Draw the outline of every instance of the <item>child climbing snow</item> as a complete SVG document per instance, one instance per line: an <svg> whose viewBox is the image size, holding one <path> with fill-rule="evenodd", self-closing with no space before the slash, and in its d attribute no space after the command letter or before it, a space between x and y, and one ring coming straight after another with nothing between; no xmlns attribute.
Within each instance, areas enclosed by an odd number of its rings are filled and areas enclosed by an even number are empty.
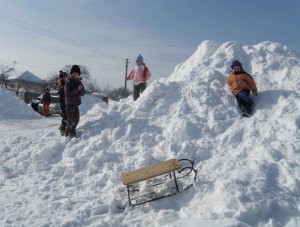
<svg viewBox="0 0 300 227"><path fill-rule="evenodd" d="M245 117L251 117L254 105L254 104L250 97L249 96L251 90L258 97L258 93L256 85L252 77L247 73L243 70L242 63L238 61L240 60L236 60L232 63L231 67L233 71L233 72L227 79L227 83L231 90L231 91L235 96L242 112L242 116Z"/></svg>
<svg viewBox="0 0 300 227"><path fill-rule="evenodd" d="M76 137L76 128L79 122L80 118L79 106L81 103L81 97L79 96L84 96L85 92L83 85L80 79L79 78L81 74L81 71L79 66L77 65L73 65L70 72L70 77L67 81L64 88L65 92L65 96L66 112L67 116L68 124L65 131L65 136L69 136L71 138Z"/></svg>
<svg viewBox="0 0 300 227"><path fill-rule="evenodd" d="M136 67L132 70L130 74L128 75L127 80L133 80L134 88L134 92L133 97L134 101L138 99L141 93L146 89L147 83L150 77L151 77L151 73L145 64L142 56L140 55L139 55L136 60Z"/></svg>

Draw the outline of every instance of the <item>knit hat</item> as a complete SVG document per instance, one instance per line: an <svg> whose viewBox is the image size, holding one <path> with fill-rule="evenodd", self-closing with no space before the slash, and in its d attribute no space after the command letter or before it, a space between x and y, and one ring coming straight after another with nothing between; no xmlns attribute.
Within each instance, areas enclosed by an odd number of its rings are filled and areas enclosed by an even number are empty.
<svg viewBox="0 0 300 227"><path fill-rule="evenodd" d="M67 73L63 71L59 71L59 78L61 79L68 76L68 74Z"/></svg>
<svg viewBox="0 0 300 227"><path fill-rule="evenodd" d="M241 67L242 70L242 63L238 60L234 60L231 66L232 70L235 66L237 66Z"/></svg>
<svg viewBox="0 0 300 227"><path fill-rule="evenodd" d="M140 62L143 63L144 61L143 56L142 58L141 54L139 54L136 59L136 62Z"/></svg>
<svg viewBox="0 0 300 227"><path fill-rule="evenodd" d="M73 65L71 69L70 74L74 73L75 72L79 73L80 76L81 74L81 70L79 66L77 65Z"/></svg>

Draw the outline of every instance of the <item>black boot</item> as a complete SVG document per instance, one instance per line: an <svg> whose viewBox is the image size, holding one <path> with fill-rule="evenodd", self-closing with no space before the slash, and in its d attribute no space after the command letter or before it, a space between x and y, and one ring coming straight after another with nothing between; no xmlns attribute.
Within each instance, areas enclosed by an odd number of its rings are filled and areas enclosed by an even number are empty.
<svg viewBox="0 0 300 227"><path fill-rule="evenodd" d="M65 129L65 131L64 136L67 137L69 136L69 130L67 126Z"/></svg>
<svg viewBox="0 0 300 227"><path fill-rule="evenodd" d="M241 105L240 108L242 113L242 117L249 117L248 110L247 112L247 107L246 107L243 105Z"/></svg>
<svg viewBox="0 0 300 227"><path fill-rule="evenodd" d="M68 135L69 138L75 138L76 136L76 134L70 133Z"/></svg>
<svg viewBox="0 0 300 227"><path fill-rule="evenodd" d="M59 128L59 130L61 134L61 136L64 136L65 134L66 129L65 126L61 125Z"/></svg>
<svg viewBox="0 0 300 227"><path fill-rule="evenodd" d="M60 132L61 136L65 136L66 131L64 130L60 130Z"/></svg>

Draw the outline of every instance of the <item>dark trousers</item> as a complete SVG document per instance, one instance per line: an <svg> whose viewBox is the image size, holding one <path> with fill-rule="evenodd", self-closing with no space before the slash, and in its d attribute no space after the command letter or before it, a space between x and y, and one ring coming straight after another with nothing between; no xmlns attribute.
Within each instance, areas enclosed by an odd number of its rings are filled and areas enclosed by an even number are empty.
<svg viewBox="0 0 300 227"><path fill-rule="evenodd" d="M141 83L137 85L134 85L134 92L133 97L134 101L138 99L141 93L143 93L143 92L146 88L146 83Z"/></svg>
<svg viewBox="0 0 300 227"><path fill-rule="evenodd" d="M239 93L240 94L235 95L236 98L240 108L243 111L241 112L251 113L253 108L253 103L250 97L249 98L250 91L246 90Z"/></svg>
<svg viewBox="0 0 300 227"><path fill-rule="evenodd" d="M67 116L65 103L60 103L60 106L62 119L60 127L61 132L62 131L64 131L67 125Z"/></svg>
<svg viewBox="0 0 300 227"><path fill-rule="evenodd" d="M67 105L66 108L66 112L68 124L66 129L69 136L76 136L76 128L78 124L80 119L79 106L75 105Z"/></svg>

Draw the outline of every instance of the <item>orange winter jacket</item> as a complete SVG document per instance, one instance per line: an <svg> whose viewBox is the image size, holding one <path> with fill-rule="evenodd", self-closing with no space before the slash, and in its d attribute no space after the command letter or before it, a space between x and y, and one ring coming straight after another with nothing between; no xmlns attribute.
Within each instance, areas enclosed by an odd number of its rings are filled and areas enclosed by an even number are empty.
<svg viewBox="0 0 300 227"><path fill-rule="evenodd" d="M254 93L257 93L257 88L255 83L253 79L249 74L245 73L240 73L242 74L231 74L227 79L227 83L230 88L232 93L235 94L237 94L244 90L250 90Z"/></svg>

